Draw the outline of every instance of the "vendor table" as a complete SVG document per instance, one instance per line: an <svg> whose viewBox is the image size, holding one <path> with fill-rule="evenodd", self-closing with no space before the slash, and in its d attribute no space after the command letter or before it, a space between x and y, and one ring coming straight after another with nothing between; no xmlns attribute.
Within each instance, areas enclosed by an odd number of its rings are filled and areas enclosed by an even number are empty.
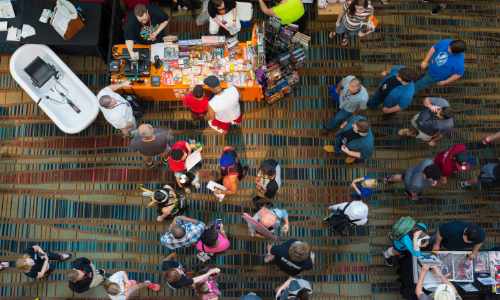
<svg viewBox="0 0 500 300"><path fill-rule="evenodd" d="M35 35L25 38L21 38L20 44L43 44L48 46L55 52L75 55L88 56L99 56L107 63L108 36L107 31L110 25L111 15L110 9L101 2L72 2L76 8L81 7L84 20L85 27L67 42L50 24L50 19L46 24L39 21L44 8L53 11L56 5L56 1L14 1L13 5L20 5L24 6L22 13L22 24L26 24L31 26L37 31ZM8 26L12 25L9 22ZM17 11L15 11L17 18Z"/></svg>
<svg viewBox="0 0 500 300"><path fill-rule="evenodd" d="M158 87L151 86L151 78L150 77L139 77L148 80L148 83L141 84L135 83L132 88L124 88L117 92L121 93L125 92L130 93L134 93L143 100L148 101L178 101L184 99L184 91L189 88L189 86L176 83L176 86L166 86L162 84ZM252 87L238 87L241 91L243 95L243 101L253 101L262 99L263 97L262 90L255 81ZM152 65L150 75L155 76L161 76L163 66L156 70ZM114 53L122 53L122 49L126 48L126 45L118 45L118 50ZM151 48L151 45L134 45L134 48ZM210 96L211 92L207 86L204 86L207 95ZM116 79L121 72L112 74L112 79ZM241 43L237 46L241 49L247 44L245 43ZM227 88L227 83L223 82L221 84L221 88ZM237 59L243 57L239 56Z"/></svg>
<svg viewBox="0 0 500 300"><path fill-rule="evenodd" d="M481 284L477 279L479 274L487 274L490 278L490 272L486 273L478 273L474 272L473 274L474 278L474 282L461 282L449 281L453 284L460 295L484 294L492 294L492 286L490 285L485 286ZM402 269L411 267L414 272L417 267L418 262L417 261L417 257L413 256L411 260L399 260L402 264ZM469 283L473 285L478 291L471 292L467 292L462 288L457 283ZM449 251L447 250L443 252L459 252L461 253L465 251ZM422 254L427 253L432 253L430 252L422 252ZM418 279L413 278L415 283ZM489 251L478 251L481 252L491 252ZM402 273L407 275L408 277L409 273Z"/></svg>
<svg viewBox="0 0 500 300"><path fill-rule="evenodd" d="M21 29L22 27L22 18L24 6L24 2L20 1L15 1L11 3L13 7L15 18L0 18L0 22L6 21L9 28L12 26ZM7 31L0 31L0 53L5 54L10 54L14 52L21 46L20 41L7 41L6 39L7 35Z"/></svg>

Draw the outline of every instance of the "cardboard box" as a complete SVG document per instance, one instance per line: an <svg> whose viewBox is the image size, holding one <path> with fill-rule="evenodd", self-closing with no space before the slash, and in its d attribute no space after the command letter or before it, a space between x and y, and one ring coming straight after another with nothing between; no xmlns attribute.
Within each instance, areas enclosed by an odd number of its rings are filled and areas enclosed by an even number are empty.
<svg viewBox="0 0 500 300"><path fill-rule="evenodd" d="M342 9L342 8L344 4L338 3L333 3L335 4L330 4L325 8L321 9L316 5L315 4L316 9L315 18L316 21L329 21L336 22L339 14L341 13Z"/></svg>

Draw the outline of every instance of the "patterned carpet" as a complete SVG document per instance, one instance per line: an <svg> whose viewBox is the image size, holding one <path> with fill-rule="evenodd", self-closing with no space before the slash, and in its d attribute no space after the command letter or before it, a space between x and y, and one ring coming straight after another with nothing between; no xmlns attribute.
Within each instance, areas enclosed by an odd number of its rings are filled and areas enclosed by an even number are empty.
<svg viewBox="0 0 500 300"><path fill-rule="evenodd" d="M301 70L300 86L289 97L269 107L263 102L243 102L244 114L241 126L223 135L207 128L194 128L189 121L190 116L180 102L149 102L146 115L141 121L173 131L176 141L190 138L203 142L205 163L201 173L202 189L188 196L190 208L186 215L206 222L222 218L233 245L216 260L223 273L219 280L224 299L235 299L249 292L255 292L266 300L272 299L274 289L288 278L273 265L263 265L266 243L251 237L241 217L243 212L256 212L250 198L254 191L254 180L257 167L264 158L277 159L282 167L282 187L275 200L276 206L288 209L292 229L282 237L283 241L295 237L312 244L317 263L313 270L302 273L300 277L311 281L315 299L355 300L362 299L399 299L396 270L385 266L379 253L390 244L387 234L392 224L404 214L426 223L432 231L450 220L468 220L481 226L488 232L484 248L498 247L500 236L498 227L499 189L460 188L460 181L478 174L480 166L488 162L496 162L500 154L498 143L485 147L479 140L500 130L499 103L499 27L500 4L496 1L470 1L449 5L443 15L430 16L431 4L392 0L388 7L374 2L376 16L381 20L376 32L361 39L351 40L349 47L340 47L340 37L334 43L326 36L335 22L314 22L314 6L306 5L309 20L307 33L312 37L307 66ZM56 271L48 279L32 280L14 268L14 261L28 246L39 244L44 249L58 252L71 251L78 257L87 257L109 273L125 269L131 278L139 281L149 279L162 285L161 292L142 291L133 295L133 299L196 299L192 290L171 290L161 278L160 263L170 251L158 242L169 224L156 222L156 209L144 207L148 203L136 186L142 182L152 189L173 181L173 173L163 166L148 170L138 156L128 152L128 143L100 116L88 129L74 136L62 133L14 81L8 70L10 56L2 56L0 67L0 130L1 252L12 268L0 273L0 299L108 299L102 287L95 288L84 294L72 294L63 275L71 263L55 263ZM404 64L417 69L427 50L436 42L444 38L464 39L469 46L466 55L466 73L460 80L447 86L424 89L409 108L390 122L382 121L380 110L365 111L375 136L375 155L370 159L346 166L342 157L324 152L322 146L333 143L333 134L325 139L321 134L322 125L332 117L333 102L327 89L349 74L359 75L372 96L380 80L378 74L389 67ZM445 184L427 190L418 205L412 205L401 193L401 183L387 188L381 184L377 192L368 201L371 211L369 225L351 230L347 236L334 235L321 224L329 205L349 200L350 180L367 174L379 179L417 164L458 143L465 143L474 163L468 172L455 175ZM399 138L396 133L421 107L421 98L435 95L448 99L456 111L455 127L450 137L433 148L410 139ZM206 183L218 176L217 159L226 145L235 146L244 164L251 166L251 173L241 184L237 195L220 204L205 190ZM104 86L106 67L99 58L59 55L96 94ZM184 38L198 38L207 31L207 26L197 28L191 18L176 15L169 25L169 32ZM180 261L197 270L204 266L196 257L196 250L191 248L178 251ZM260 10L254 9L255 21L264 19ZM243 40L250 36L247 28L239 37Z"/></svg>

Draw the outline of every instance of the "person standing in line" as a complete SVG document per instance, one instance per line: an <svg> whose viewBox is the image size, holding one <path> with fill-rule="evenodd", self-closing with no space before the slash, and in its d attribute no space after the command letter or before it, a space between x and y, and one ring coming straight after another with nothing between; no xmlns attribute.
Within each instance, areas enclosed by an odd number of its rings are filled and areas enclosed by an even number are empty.
<svg viewBox="0 0 500 300"><path fill-rule="evenodd" d="M209 22L209 31L211 35L217 35L221 26L223 28L229 32L229 27L236 27L239 32L241 28L241 24L237 13L236 0L210 0L207 7L208 13L210 17Z"/></svg>
<svg viewBox="0 0 500 300"><path fill-rule="evenodd" d="M162 264L162 274L163 278L168 284L172 288L177 289L181 289L199 283L211 276L209 275L220 273L220 269L214 267L204 274L196 277L192 276L197 273L194 271L186 271L185 267L181 264L170 260L178 255L176 253L172 253L166 257Z"/></svg>
<svg viewBox="0 0 500 300"><path fill-rule="evenodd" d="M339 83L337 88L335 91L339 96L339 108L334 110L335 115L327 124L323 129L323 135L327 135L333 129L342 123L344 119L362 114L366 108L369 97L368 93L365 88L361 84L361 80L353 76L347 76Z"/></svg>
<svg viewBox="0 0 500 300"><path fill-rule="evenodd" d="M282 285L276 288L276 299L285 300L289 299L292 300L309 300L309 295L312 291L311 287L309 282L303 279L298 279L291 277Z"/></svg>
<svg viewBox="0 0 500 300"><path fill-rule="evenodd" d="M103 276L105 274L105 270L101 269L96 269L95 265L88 259L84 257L76 259L73 263L73 267L66 274L66 278L69 282L69 287L73 292L78 293L83 293L87 291L91 288L95 287L103 283L105 279Z"/></svg>
<svg viewBox="0 0 500 300"><path fill-rule="evenodd" d="M40 246L37 245L30 247L25 251L23 255L16 260L16 267L20 270L24 272L26 276L33 278L42 278L50 275L55 269L54 267L49 265L49 260L65 261L73 257L73 253L66 253L62 255L49 251L44 251Z"/></svg>
<svg viewBox="0 0 500 300"><path fill-rule="evenodd" d="M159 291L161 287L157 284L154 284L147 280L142 283L138 283L134 280L129 280L126 272L122 271L118 271L112 275L109 279L104 282L104 288L111 300L125 300L129 299L131 294L145 288L148 288L154 291Z"/></svg>
<svg viewBox="0 0 500 300"><path fill-rule="evenodd" d="M366 119L361 116L356 116L348 119L342 124L341 129L334 134L338 137L337 138L334 145L328 145L324 146L324 150L327 152L345 155L348 157L345 160L346 164L352 164L357 158L362 159L367 159L372 157L374 149L374 140L373 135L370 129L370 124Z"/></svg>
<svg viewBox="0 0 500 300"><path fill-rule="evenodd" d="M243 96L239 88L232 86L224 90L223 90L217 77L212 75L204 79L204 84L208 86L213 94L212 98L208 104L208 112L210 119L208 123L210 127L220 133L229 130L231 124L238 124L242 122L241 111L239 101L243 101Z"/></svg>
<svg viewBox="0 0 500 300"><path fill-rule="evenodd" d="M409 252L414 256L418 257L421 253L421 248L426 247L429 243L429 237L427 234L427 229L424 223L418 223L406 234L397 241L390 233L389 236L393 242L393 246L382 252L382 256L386 264L391 267L393 266L392 257L405 254Z"/></svg>
<svg viewBox="0 0 500 300"><path fill-rule="evenodd" d="M249 167L247 166L242 166L239 160L236 152L234 148L229 147L225 147L223 151L219 162L221 169L220 171L221 175L221 179L218 183L223 185L227 189L225 190L217 189L213 191L216 196L220 194L228 196L233 195L237 193L238 186L240 181L247 175ZM221 202L223 200L218 200Z"/></svg>
<svg viewBox="0 0 500 300"><path fill-rule="evenodd" d="M408 108L412 101L414 93L414 84L413 82L416 78L416 73L413 69L403 66L398 66L381 72L381 77L387 77L378 87L373 98L368 101L368 106L375 109L382 103L384 104L383 111L383 119L388 120L394 116L399 111Z"/></svg>
<svg viewBox="0 0 500 300"><path fill-rule="evenodd" d="M134 13L130 13L126 19L126 24L124 30L124 37L127 48L132 60L138 60L139 58L133 50L134 44L149 45L156 43L163 43L163 37L167 35L165 29L169 21L169 17L167 13L158 7L153 5L149 5L137 4L134 9Z"/></svg>
<svg viewBox="0 0 500 300"><path fill-rule="evenodd" d="M292 276L296 276L303 271L311 270L314 267L315 253L311 251L311 248L309 244L305 242L301 242L295 239L290 239L284 244L273 246L269 244L267 246L267 255L264 261L267 263L274 260L276 265L285 273Z"/></svg>
<svg viewBox="0 0 500 300"><path fill-rule="evenodd" d="M345 32L344 37L342 41L342 46L348 46L349 38L358 34L361 24L368 16L373 15L374 9L368 0L352 0L345 3L340 14L339 15L336 23L336 27L335 31L330 32L329 37L333 39L337 34L341 34Z"/></svg>
<svg viewBox="0 0 500 300"><path fill-rule="evenodd" d="M470 165L466 147L463 145L455 145L455 146L438 154L434 160L434 164L441 170L441 176L440 183L445 184L447 181L447 177L448 177L457 171L465 171L469 170Z"/></svg>
<svg viewBox="0 0 500 300"><path fill-rule="evenodd" d="M449 84L459 79L464 73L464 57L463 53L467 47L466 43L462 40L456 40L446 39L437 43L431 48L422 62L421 67L423 69L429 68L429 70L424 77L415 83L415 89L414 94L417 94L419 91L436 83L440 86Z"/></svg>
<svg viewBox="0 0 500 300"><path fill-rule="evenodd" d="M481 174L469 180L461 182L461 187L465 188L470 186L475 185L481 182L482 183L489 187L495 187L500 186L500 164L494 163L489 163L485 165L481 168Z"/></svg>
<svg viewBox="0 0 500 300"><path fill-rule="evenodd" d="M405 128L398 131L398 136L414 137L419 140L429 142L428 144L433 147L441 140L448 136L452 129L454 124L453 119L453 110L450 106L447 100L440 98L430 98L428 97L423 100L424 109L412 118L411 123L413 127L412 129Z"/></svg>
<svg viewBox="0 0 500 300"><path fill-rule="evenodd" d="M177 142L171 147L170 152L169 161L169 165L171 169L174 173L178 185L182 187L183 185L181 182L181 177L184 171L186 171L186 161L188 156L195 151L201 152L202 148L196 150L196 144L190 144L182 140Z"/></svg>
<svg viewBox="0 0 500 300"><path fill-rule="evenodd" d="M276 229L277 231L281 225L284 221L284 224L281 230L283 233L287 233L289 230L289 224L288 215L286 210L277 208L269 209L266 207L262 207L253 217L253 219L261 224L265 227L272 233L274 234ZM254 237L257 234L255 229L248 223L249 230Z"/></svg>
<svg viewBox="0 0 500 300"><path fill-rule="evenodd" d="M370 176L366 175L366 176L352 180L351 187L356 191L353 191L351 195L356 198L362 199L361 200L361 201L366 197L372 194L373 190L373 189L377 188L378 184L377 180L370 177ZM361 182L361 184L358 183Z"/></svg>
<svg viewBox="0 0 500 300"><path fill-rule="evenodd" d="M161 243L170 249L184 248L194 246L199 240L201 235L205 229L205 225L203 222L183 216L175 218L172 223L169 227L168 231L161 237Z"/></svg>
<svg viewBox="0 0 500 300"><path fill-rule="evenodd" d="M196 245L197 250L209 253L216 253L221 252L225 250L230 247L230 242L225 232L223 224L221 222L220 228L218 233L217 228L211 227L203 232L199 240Z"/></svg>
<svg viewBox="0 0 500 300"><path fill-rule="evenodd" d="M432 251L439 251L441 246L451 251L459 251L470 248L474 248L472 252L468 257L469 260L473 260L484 242L486 237L484 230L480 227L469 222L461 221L452 221L441 226L437 232L430 238L430 245L432 245Z"/></svg>
<svg viewBox="0 0 500 300"><path fill-rule="evenodd" d="M273 199L277 192L280 188L281 184L281 169L277 161L269 159L261 163L257 176L255 181L257 185L256 184L257 195L252 195L252 202L257 203L265 199Z"/></svg>
<svg viewBox="0 0 500 300"><path fill-rule="evenodd" d="M154 168L155 166L151 158L158 156L162 157L164 164L168 164L168 161L170 149L169 142L173 140L173 136L171 132L163 129L154 129L150 124L143 124L138 127L139 135L133 138L129 146L129 152L137 152L144 160L149 168Z"/></svg>
<svg viewBox="0 0 500 300"><path fill-rule="evenodd" d="M265 15L271 16L275 15L282 19L281 23L283 27L290 23L298 26L298 32L304 33L307 27L307 19L304 8L302 0L272 0L272 2L278 6L268 8L263 0L259 0L259 4L262 11Z"/></svg>
<svg viewBox="0 0 500 300"><path fill-rule="evenodd" d="M97 96L99 100L99 107L106 120L114 127L122 132L124 140L131 137L131 132L136 126L136 120L133 114L133 110L129 102L116 92L119 89L123 87L132 87L131 81L127 80L125 82L117 84L112 84L101 90Z"/></svg>
<svg viewBox="0 0 500 300"><path fill-rule="evenodd" d="M426 159L421 163L414 167L407 169L405 173L401 174L393 175L384 179L384 184L392 183L397 182L404 182L404 186L405 188L404 193L413 203L417 203L419 197L424 189L434 186L441 177L441 172L439 168L435 165L431 159Z"/></svg>
<svg viewBox="0 0 500 300"><path fill-rule="evenodd" d="M350 220L358 220L352 222L357 226L361 226L367 223L368 219L369 209L367 205L361 201L344 202L336 205L329 206L329 209L335 212L342 211L345 209L344 214ZM328 223L329 217L328 217L323 220Z"/></svg>

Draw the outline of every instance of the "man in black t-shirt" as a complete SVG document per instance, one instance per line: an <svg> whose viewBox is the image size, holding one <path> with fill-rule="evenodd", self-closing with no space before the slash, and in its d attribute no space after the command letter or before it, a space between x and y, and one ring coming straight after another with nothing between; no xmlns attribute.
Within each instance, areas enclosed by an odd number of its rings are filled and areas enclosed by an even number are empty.
<svg viewBox="0 0 500 300"><path fill-rule="evenodd" d="M210 22L209 31L211 35L216 35L221 27L229 31L228 27L232 27L236 26L238 32L241 28L240 21L237 14L236 1L234 0L210 0L207 8L210 18Z"/></svg>
<svg viewBox="0 0 500 300"><path fill-rule="evenodd" d="M264 262L268 262L274 260L277 266L288 275L295 276L299 274L303 271L310 270L313 268L315 255L311 250L309 244L305 242L300 242L295 239L292 239L282 245L276 246L267 245L267 256Z"/></svg>
<svg viewBox="0 0 500 300"><path fill-rule="evenodd" d="M66 278L69 282L69 288L74 292L79 293L83 293L96 286L104 282L105 278L103 276L105 273L105 271L101 269L96 269L95 265L91 263L89 259L84 257L76 259L73 263L73 268L66 273Z"/></svg>
<svg viewBox="0 0 500 300"><path fill-rule="evenodd" d="M255 181L257 185L256 187L258 194L253 196L252 197L253 202L257 203L266 198L271 200L275 195L279 189L281 184L281 172L279 164L273 159L270 159L261 163L260 168Z"/></svg>
<svg viewBox="0 0 500 300"><path fill-rule="evenodd" d="M169 17L166 12L156 6L138 4L134 9L134 14L129 14L127 18L124 33L125 42L132 59L138 59L133 51L134 43L146 45L157 43L163 43L164 30L168 23Z"/></svg>

